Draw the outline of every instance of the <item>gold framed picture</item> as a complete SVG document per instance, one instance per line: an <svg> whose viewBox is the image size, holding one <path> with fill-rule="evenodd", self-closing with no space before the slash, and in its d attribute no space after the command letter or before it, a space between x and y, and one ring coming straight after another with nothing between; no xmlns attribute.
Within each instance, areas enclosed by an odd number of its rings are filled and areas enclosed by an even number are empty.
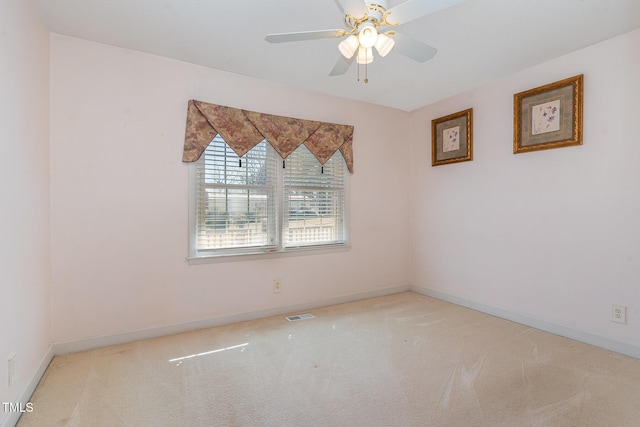
<svg viewBox="0 0 640 427"><path fill-rule="evenodd" d="M515 94L514 99L514 143L513 148L514 154L519 153L557 148L578 145L582 145L583 89L583 74Z"/></svg>
<svg viewBox="0 0 640 427"><path fill-rule="evenodd" d="M468 161L473 159L472 115L472 109L468 109L433 120L432 121L432 166Z"/></svg>

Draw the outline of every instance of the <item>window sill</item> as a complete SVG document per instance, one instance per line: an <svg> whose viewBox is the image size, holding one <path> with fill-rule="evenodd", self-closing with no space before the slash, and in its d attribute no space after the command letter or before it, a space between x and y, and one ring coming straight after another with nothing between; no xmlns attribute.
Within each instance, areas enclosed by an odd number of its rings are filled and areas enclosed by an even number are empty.
<svg viewBox="0 0 640 427"><path fill-rule="evenodd" d="M274 258L283 258L297 256L318 255L345 252L349 251L352 247L348 244L342 244L338 245L331 245L314 247L296 248L292 248L284 250L258 253L234 254L228 254L206 255L185 258L189 265L194 265L214 263L221 263L243 261L260 260Z"/></svg>

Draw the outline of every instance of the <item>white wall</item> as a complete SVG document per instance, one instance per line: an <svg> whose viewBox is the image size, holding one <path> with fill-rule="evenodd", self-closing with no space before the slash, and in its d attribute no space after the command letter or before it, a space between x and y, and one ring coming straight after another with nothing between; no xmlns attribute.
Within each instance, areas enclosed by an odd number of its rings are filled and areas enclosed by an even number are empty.
<svg viewBox="0 0 640 427"><path fill-rule="evenodd" d="M50 316L49 259L50 237L49 204L49 35L31 2L20 0L0 0L0 200L2 204L0 211L0 318L0 402L15 402L23 393L28 382L47 353L51 343ZM12 385L8 386L7 356L11 353L17 354L17 379ZM7 412L0 411L0 424L10 416Z"/></svg>
<svg viewBox="0 0 640 427"><path fill-rule="evenodd" d="M640 31L635 31L524 71L488 85L413 112L411 119L412 137L412 201L411 205L412 255L412 285L513 312L636 346L640 345L640 136L637 127L640 110ZM584 146L513 155L513 94L579 74L584 74ZM473 107L474 131L474 161L431 168L430 142L431 119ZM610 320L611 303L629 305L628 325L613 324Z"/></svg>
<svg viewBox="0 0 640 427"><path fill-rule="evenodd" d="M54 341L61 342L292 305L409 284L409 236L407 223L409 169L400 148L408 148L408 141L402 137L408 124L408 114L398 111L321 95L146 54L52 34L51 82L52 86L52 158L52 262ZM351 180L351 250L344 253L187 266L188 167L180 162L184 137L187 100L192 99L275 114L354 125L354 174ZM283 293L272 294L272 279L283 279Z"/></svg>

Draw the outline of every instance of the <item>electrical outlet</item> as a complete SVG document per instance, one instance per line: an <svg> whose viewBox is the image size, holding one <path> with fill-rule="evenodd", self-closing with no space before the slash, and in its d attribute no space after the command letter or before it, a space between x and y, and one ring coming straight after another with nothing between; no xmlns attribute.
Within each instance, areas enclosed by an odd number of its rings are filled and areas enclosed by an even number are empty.
<svg viewBox="0 0 640 427"><path fill-rule="evenodd" d="M282 284L281 279L274 279L273 282L273 293L280 293L281 291L281 286Z"/></svg>
<svg viewBox="0 0 640 427"><path fill-rule="evenodd" d="M611 320L618 323L626 324L626 306L612 304L612 315Z"/></svg>
<svg viewBox="0 0 640 427"><path fill-rule="evenodd" d="M13 353L8 356L8 384L9 386L13 384L15 380L17 375L16 362L16 353Z"/></svg>

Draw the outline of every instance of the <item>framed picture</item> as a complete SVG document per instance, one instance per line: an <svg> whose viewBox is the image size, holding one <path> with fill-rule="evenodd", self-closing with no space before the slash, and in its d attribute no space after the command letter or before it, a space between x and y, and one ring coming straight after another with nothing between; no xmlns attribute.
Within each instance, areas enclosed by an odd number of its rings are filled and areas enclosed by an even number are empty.
<svg viewBox="0 0 640 427"><path fill-rule="evenodd" d="M519 93L514 95L514 154L519 153L578 145L582 145L583 78L583 74Z"/></svg>
<svg viewBox="0 0 640 427"><path fill-rule="evenodd" d="M435 166L459 162L471 161L473 157L472 118L472 108L446 116L432 120L432 166Z"/></svg>

